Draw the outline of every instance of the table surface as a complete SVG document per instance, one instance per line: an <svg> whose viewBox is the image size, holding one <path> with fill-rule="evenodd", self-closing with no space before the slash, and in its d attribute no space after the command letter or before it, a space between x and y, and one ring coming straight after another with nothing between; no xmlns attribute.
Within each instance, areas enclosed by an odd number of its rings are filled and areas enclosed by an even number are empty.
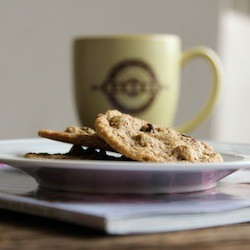
<svg viewBox="0 0 250 250"><path fill-rule="evenodd" d="M250 223L245 223L222 227L218 227L206 229L185 231L180 232L127 236L112 236L106 235L102 232L97 231L87 228L53 220L0 209L0 249L16 249L20 250L25 249L62 249L96 249L109 250L114 249L118 250L123 249L134 249L138 250L143 249L183 249L188 250L201 249L205 250L220 249L226 249L228 250L235 249L239 250L250 249Z"/></svg>

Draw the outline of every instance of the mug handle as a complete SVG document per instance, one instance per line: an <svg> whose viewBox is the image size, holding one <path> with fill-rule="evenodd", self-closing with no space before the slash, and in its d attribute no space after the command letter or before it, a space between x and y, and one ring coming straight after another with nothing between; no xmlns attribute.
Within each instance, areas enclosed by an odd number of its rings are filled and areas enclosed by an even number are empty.
<svg viewBox="0 0 250 250"><path fill-rule="evenodd" d="M211 112L215 104L218 97L219 90L220 84L221 86L222 70L222 64L220 59L216 53L211 49L207 47L201 46L197 47L195 47L187 50L182 53L181 64L182 68L190 59L192 59L196 57L201 57L207 61L211 66L213 75L214 75L212 94L209 97L207 101L196 116L182 125L176 128L179 132L187 133L191 131L201 123Z"/></svg>

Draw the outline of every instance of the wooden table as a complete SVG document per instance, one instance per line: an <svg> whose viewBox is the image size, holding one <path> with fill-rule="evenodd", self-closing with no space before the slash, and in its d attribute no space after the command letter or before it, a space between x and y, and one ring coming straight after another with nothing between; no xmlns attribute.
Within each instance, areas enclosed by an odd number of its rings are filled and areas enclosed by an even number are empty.
<svg viewBox="0 0 250 250"><path fill-rule="evenodd" d="M180 249L191 250L200 249L205 250L220 249L224 249L228 250L235 249L239 250L250 249L250 223L239 224L230 226L220 227L205 229L179 232L144 235L126 236L110 236L98 231L70 224L57 221L10 211L0 209L0 249L4 249L8 250L13 249L17 250L28 249L41 249L45 250L54 249L66 250L75 249L96 249L109 250L113 249L120 250L127 249L131 250L134 249L138 250L143 249Z"/></svg>

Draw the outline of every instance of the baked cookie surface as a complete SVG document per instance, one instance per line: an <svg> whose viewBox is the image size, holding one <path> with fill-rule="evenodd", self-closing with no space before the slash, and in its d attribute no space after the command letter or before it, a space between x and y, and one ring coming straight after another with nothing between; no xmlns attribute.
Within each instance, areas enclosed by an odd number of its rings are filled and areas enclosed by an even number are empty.
<svg viewBox="0 0 250 250"><path fill-rule="evenodd" d="M112 147L118 152L129 158L139 161L158 162L222 162L223 160L222 156L214 151L212 147L205 143L197 140L187 135L179 133L171 128L160 127L142 120L120 112L116 110L110 110L103 114L99 114L95 121L95 127L96 133Z"/></svg>
<svg viewBox="0 0 250 250"><path fill-rule="evenodd" d="M98 136L94 130L88 127L69 126L63 131L57 131L46 129L39 130L38 134L41 138L42 137L58 141L69 143L76 145L81 145L94 148L107 150L114 151L107 143Z"/></svg>

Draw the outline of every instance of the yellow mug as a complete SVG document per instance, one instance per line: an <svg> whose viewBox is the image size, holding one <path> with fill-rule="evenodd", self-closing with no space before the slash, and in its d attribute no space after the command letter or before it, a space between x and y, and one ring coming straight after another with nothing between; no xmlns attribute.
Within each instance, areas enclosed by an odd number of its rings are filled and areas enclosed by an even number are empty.
<svg viewBox="0 0 250 250"><path fill-rule="evenodd" d="M76 101L78 113L82 124L86 126L93 127L94 121L98 113L103 113L109 109L116 109L161 126L172 126L175 118L179 99L180 85L180 78L182 66L195 57L203 57L212 67L212 71L214 76L212 93L205 104L194 118L188 121L176 129L182 132L189 132L199 125L209 114L213 108L216 101L221 79L221 63L219 58L214 51L209 48L202 46L189 49L183 52L181 49L181 40L177 35L163 34L137 34L133 35L121 35L99 36L84 37L76 38L74 42L74 82Z"/></svg>

